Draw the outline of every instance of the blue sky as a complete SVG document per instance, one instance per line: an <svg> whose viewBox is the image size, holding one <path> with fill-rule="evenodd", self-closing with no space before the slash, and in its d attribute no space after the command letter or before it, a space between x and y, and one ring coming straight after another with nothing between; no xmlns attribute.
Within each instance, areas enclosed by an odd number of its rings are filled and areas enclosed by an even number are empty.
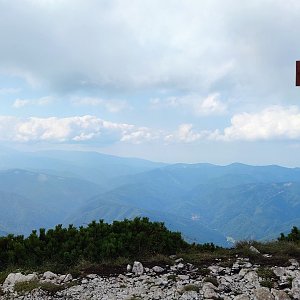
<svg viewBox="0 0 300 300"><path fill-rule="evenodd" d="M300 2L296 0L256 0L250 1L222 0L138 0L0 0L0 144L19 149L33 151L43 149L66 149L91 150L123 156L133 156L168 162L207 162L225 164L237 161L252 164L277 164L300 167L300 89L295 87L295 61L300 59Z"/></svg>

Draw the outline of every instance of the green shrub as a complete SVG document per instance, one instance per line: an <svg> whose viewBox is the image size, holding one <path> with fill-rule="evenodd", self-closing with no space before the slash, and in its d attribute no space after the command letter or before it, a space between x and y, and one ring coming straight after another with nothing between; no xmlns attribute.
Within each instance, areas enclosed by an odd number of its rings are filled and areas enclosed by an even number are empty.
<svg viewBox="0 0 300 300"><path fill-rule="evenodd" d="M214 277L205 277L203 281L205 282L209 282L213 284L214 286L218 287L219 284L218 283L217 279Z"/></svg>
<svg viewBox="0 0 300 300"><path fill-rule="evenodd" d="M51 294L55 294L57 292L65 289L70 286L68 284L64 285L57 285L53 283L49 282L44 282L40 284L41 289L45 291L46 291Z"/></svg>
<svg viewBox="0 0 300 300"><path fill-rule="evenodd" d="M5 280L9 274L11 272L5 271L1 272L0 273L0 284L3 284Z"/></svg>
<svg viewBox="0 0 300 300"><path fill-rule="evenodd" d="M31 292L31 291L40 287L40 284L38 280L32 280L34 281L18 282L16 283L14 287L14 290L19 293L23 294L27 292Z"/></svg>
<svg viewBox="0 0 300 300"><path fill-rule="evenodd" d="M194 291L198 293L199 291L199 287L196 285L190 284L183 287L184 292L185 291Z"/></svg>
<svg viewBox="0 0 300 300"><path fill-rule="evenodd" d="M176 281L177 280L177 276L175 274L172 274L168 275L167 279L172 281Z"/></svg>
<svg viewBox="0 0 300 300"><path fill-rule="evenodd" d="M279 238L277 239L280 241L284 241L299 242L300 240L300 231L295 225L291 230L291 232L286 236L282 233L281 233Z"/></svg>
<svg viewBox="0 0 300 300"><path fill-rule="evenodd" d="M198 273L203 276L206 276L210 274L210 270L207 268L200 268L202 269L198 270Z"/></svg>
<svg viewBox="0 0 300 300"><path fill-rule="evenodd" d="M274 288L274 282L273 282L270 280L264 280L260 282L261 286L269 288L269 289Z"/></svg>
<svg viewBox="0 0 300 300"><path fill-rule="evenodd" d="M53 229L47 231L43 228L39 230L39 234L35 229L28 237L9 235L4 237L0 237L0 271L15 266L27 268L39 268L44 265L51 265L53 271L61 273L64 270L76 265L83 260L93 263L102 263L109 260L118 264L123 264L127 262L129 258L149 257L159 255L169 255L181 251L185 251L189 246L182 238L180 233L169 231L162 222L150 222L148 218L136 218L132 220L114 221L112 224L104 223L103 219L98 222L94 221L90 223L87 227L81 227L77 228L70 224L68 228L63 228L62 225L58 225Z"/></svg>
<svg viewBox="0 0 300 300"><path fill-rule="evenodd" d="M267 267L262 267L258 268L257 272L258 276L265 280L276 280L277 278L277 277L272 269Z"/></svg>

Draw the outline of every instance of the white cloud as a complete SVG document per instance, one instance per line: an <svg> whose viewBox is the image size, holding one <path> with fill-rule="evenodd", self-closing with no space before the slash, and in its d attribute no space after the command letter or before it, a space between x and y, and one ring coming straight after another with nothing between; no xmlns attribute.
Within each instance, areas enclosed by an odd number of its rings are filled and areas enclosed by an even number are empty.
<svg viewBox="0 0 300 300"><path fill-rule="evenodd" d="M300 110L295 106L286 107L280 106L273 106L267 108L260 112L254 113L241 113L234 115L231 119L231 126L225 128L223 132L217 131L214 134L214 138L226 141L243 140L249 141L281 139L292 139L290 140L300 139Z"/></svg>
<svg viewBox="0 0 300 300"><path fill-rule="evenodd" d="M218 93L209 94L207 97L202 97L198 95L192 94L187 95L183 96L178 96L168 97L164 99L156 98L150 99L150 106L152 109L169 108L184 110L199 116L208 115L215 115L224 114L227 110L227 104L223 102L219 99L221 95Z"/></svg>
<svg viewBox="0 0 300 300"><path fill-rule="evenodd" d="M277 90L287 90L291 87L286 84L294 80L294 64L300 44L298 36L300 3L294 0L250 1L191 0L187 2L180 0L116 0L106 1L64 0L56 1L25 0L21 1L0 1L0 38L2 42L0 52L0 70L8 74L16 74L23 77L35 86L38 81L58 91L66 91L98 87L102 89L123 89L162 88L192 92L203 91L207 94L217 87L219 91L225 90L239 95L243 92L276 94Z"/></svg>
<svg viewBox="0 0 300 300"><path fill-rule="evenodd" d="M98 106L103 107L108 111L112 113L116 113L128 108L128 105L126 101L122 100L108 100L96 97L74 97L70 100L73 105L82 106Z"/></svg>
<svg viewBox="0 0 300 300"><path fill-rule="evenodd" d="M54 98L50 96L46 96L36 99L16 99L13 104L13 107L19 109L17 108L22 108L22 107L30 105L43 106L47 105L53 102L54 100Z"/></svg>
<svg viewBox="0 0 300 300"><path fill-rule="evenodd" d="M241 113L234 115L231 119L231 125L224 129L206 130L195 130L193 124L187 123L179 125L178 129L172 132L137 126L132 124L112 122L101 119L95 116L88 115L60 118L56 117L44 118L31 117L24 119L12 116L0 116L0 141L8 141L25 143L45 141L44 142L62 143L79 142L83 143L96 142L106 143L123 142L137 144L149 142L182 143L194 143L202 140L221 141L227 142L236 141L258 141L262 140L266 141L275 140L300 140L300 109L294 106L285 107L279 106L271 106L259 112L251 113Z"/></svg>
<svg viewBox="0 0 300 300"><path fill-rule="evenodd" d="M125 133L121 139L121 141L126 142L130 142L134 144L139 144L143 142L146 142L154 140L159 138L159 133L154 133L153 131L146 127L141 127L132 132L128 132L126 135Z"/></svg>
<svg viewBox="0 0 300 300"><path fill-rule="evenodd" d="M200 115L221 114L225 112L227 108L228 107L217 98L219 98L219 94L215 93L210 95L204 99L200 101L195 102L194 105L195 112Z"/></svg>
<svg viewBox="0 0 300 300"><path fill-rule="evenodd" d="M166 136L165 139L166 142L176 142L191 143L201 139L204 138L206 132L195 132L193 129L193 125L191 124L181 124L176 132Z"/></svg>
<svg viewBox="0 0 300 300"><path fill-rule="evenodd" d="M21 89L15 88L0 88L0 95L4 95L18 93L20 90Z"/></svg>
<svg viewBox="0 0 300 300"><path fill-rule="evenodd" d="M13 107L16 108L20 108L25 106L29 104L30 102L29 100L23 99L16 99L14 103L13 102Z"/></svg>
<svg viewBox="0 0 300 300"><path fill-rule="evenodd" d="M236 141L260 141L283 140L300 140L300 111L298 107L294 106L285 107L281 106L270 106L259 112L253 113L241 113L234 115L231 119L231 125L225 129L205 130L194 131L192 124L181 124L178 129L178 130L171 134L166 135L164 139L167 142L178 142L191 143L200 140L214 140L227 142Z"/></svg>
<svg viewBox="0 0 300 300"><path fill-rule="evenodd" d="M145 127L138 127L131 124L121 123L116 123L103 120L94 116L87 115L83 116L78 116L62 118L53 117L47 118L39 118L33 117L25 119L9 116L0 116L0 141L10 141L27 143L28 142L42 142L40 141L57 143L80 142L87 142L91 141L100 142L108 142L112 143L117 141L133 143L139 143L148 141L154 138L154 133L149 129Z"/></svg>

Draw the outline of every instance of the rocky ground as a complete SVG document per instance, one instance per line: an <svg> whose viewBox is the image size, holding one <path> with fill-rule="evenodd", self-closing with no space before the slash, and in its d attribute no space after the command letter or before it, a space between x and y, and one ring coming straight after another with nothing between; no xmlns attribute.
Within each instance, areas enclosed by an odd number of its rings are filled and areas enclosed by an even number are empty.
<svg viewBox="0 0 300 300"><path fill-rule="evenodd" d="M300 299L300 270L298 261L291 259L288 266L281 266L263 267L251 264L247 258L236 257L235 261L229 266L224 266L220 260L212 264L204 271L176 257L172 257L174 264L170 265L155 266L151 268L146 268L139 262L134 262L132 266L128 265L122 274L117 274L113 276L102 276L95 274L89 274L74 280L70 274L63 275L55 274L49 271L42 274L35 273L26 275L19 273L10 273L1 286L2 294L1 299L102 299L132 299L201 299L270 300Z"/></svg>

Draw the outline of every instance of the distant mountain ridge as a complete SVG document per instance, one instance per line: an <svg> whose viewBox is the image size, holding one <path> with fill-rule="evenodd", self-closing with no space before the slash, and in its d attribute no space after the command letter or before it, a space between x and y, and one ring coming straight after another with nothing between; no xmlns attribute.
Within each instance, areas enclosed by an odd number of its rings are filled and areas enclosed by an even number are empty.
<svg viewBox="0 0 300 300"><path fill-rule="evenodd" d="M60 222L69 213L84 203L87 199L102 191L100 187L90 182L75 178L62 177L41 173L18 169L0 171L0 227L4 232L15 233L30 233L32 229L42 227L50 227Z"/></svg>
<svg viewBox="0 0 300 300"><path fill-rule="evenodd" d="M176 164L120 179L122 184L114 189L91 199L88 204L84 206L78 211L79 219L89 215L92 210L94 215L107 217L102 208L103 201L109 201L112 206L118 206L127 205L148 211L155 210L165 213L169 213L191 221L191 227L199 226L198 222L225 237L236 240L243 239L260 239L275 238L280 231L288 231L292 224L300 224L297 216L300 212L300 194L298 190L300 186L300 168L291 169L275 166L255 167L239 164L234 164L227 166L218 166L206 164L189 165L183 164ZM200 229L198 234L191 229L189 233L193 232L193 238L199 241L204 235ZM275 214L283 210L291 212L287 214ZM284 179L294 182L279 183ZM274 193L273 202L269 199ZM184 230L183 234L186 235L189 230ZM109 214L109 219L113 219L113 215ZM280 190L285 191L281 196ZM269 202L272 206L266 206ZM88 217L85 221L91 221ZM76 216L72 218L76 221Z"/></svg>
<svg viewBox="0 0 300 300"><path fill-rule="evenodd" d="M57 223L83 225L95 219L109 221L138 216L147 216L152 220L165 222L170 229L181 231L187 240L199 242L213 242L223 245L228 245L226 240L255 239L261 240L275 238L282 232L286 232L293 226L300 226L300 168L287 168L273 165L269 166L251 166L238 163L222 166L204 163L194 164L167 164L132 158L123 158L92 152L68 151L44 151L29 153L0 149L0 208L3 212L0 219L0 234L13 233L29 233L31 229L42 227L50 228Z"/></svg>

